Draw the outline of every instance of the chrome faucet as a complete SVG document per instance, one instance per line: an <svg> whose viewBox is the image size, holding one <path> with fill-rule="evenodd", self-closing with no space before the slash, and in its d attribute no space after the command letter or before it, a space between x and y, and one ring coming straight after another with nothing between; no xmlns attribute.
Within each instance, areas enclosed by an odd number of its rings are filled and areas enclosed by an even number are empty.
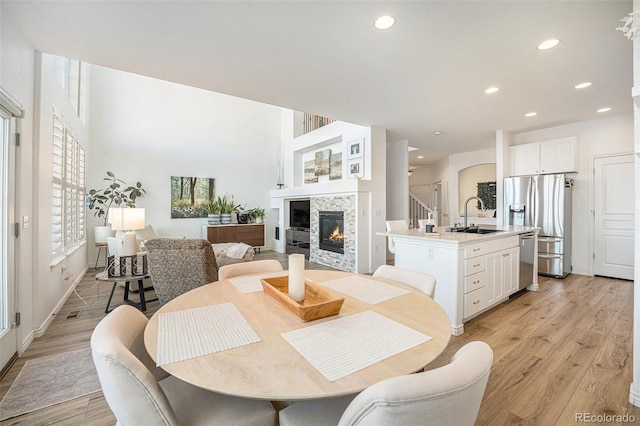
<svg viewBox="0 0 640 426"><path fill-rule="evenodd" d="M483 201L479 197L475 196L471 196L465 200L464 207L464 229L468 228L467 227L467 221L468 215L467 211L468 207L468 202L473 199L475 199L479 201L481 206L481 210L484 211L485 209Z"/></svg>

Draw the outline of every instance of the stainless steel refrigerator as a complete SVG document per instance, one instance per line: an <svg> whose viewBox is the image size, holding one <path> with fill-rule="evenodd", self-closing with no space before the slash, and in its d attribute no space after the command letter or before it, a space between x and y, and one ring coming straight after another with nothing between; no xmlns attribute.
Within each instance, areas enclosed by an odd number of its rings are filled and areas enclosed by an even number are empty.
<svg viewBox="0 0 640 426"><path fill-rule="evenodd" d="M505 224L510 225L532 226L541 228L538 240L538 274L562 278L572 272L571 259L571 242L572 190L573 180L562 174L555 175L541 175L506 178L504 184L504 212Z"/></svg>

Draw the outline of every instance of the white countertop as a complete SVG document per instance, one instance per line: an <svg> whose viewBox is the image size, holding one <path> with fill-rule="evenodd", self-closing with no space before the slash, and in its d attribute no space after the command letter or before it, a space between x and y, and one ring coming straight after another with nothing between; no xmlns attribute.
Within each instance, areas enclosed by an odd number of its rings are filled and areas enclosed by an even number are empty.
<svg viewBox="0 0 640 426"><path fill-rule="evenodd" d="M390 236L400 239L404 238L427 242L437 242L455 245L461 245L504 238L529 232L539 232L540 228L524 226L507 226L481 225L480 228L485 229L498 229L502 231L500 232L481 234L458 232L445 232L448 227L438 227L433 230L439 235L434 235L426 234L422 229L413 229L389 232L377 233L377 235Z"/></svg>

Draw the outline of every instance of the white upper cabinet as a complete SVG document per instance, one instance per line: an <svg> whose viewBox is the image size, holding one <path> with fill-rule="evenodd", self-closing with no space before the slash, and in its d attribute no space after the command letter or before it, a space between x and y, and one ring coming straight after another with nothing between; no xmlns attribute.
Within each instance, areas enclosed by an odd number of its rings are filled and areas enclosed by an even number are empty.
<svg viewBox="0 0 640 426"><path fill-rule="evenodd" d="M559 139L522 145L515 145L510 147L511 168L511 176L577 172L577 139L573 137Z"/></svg>

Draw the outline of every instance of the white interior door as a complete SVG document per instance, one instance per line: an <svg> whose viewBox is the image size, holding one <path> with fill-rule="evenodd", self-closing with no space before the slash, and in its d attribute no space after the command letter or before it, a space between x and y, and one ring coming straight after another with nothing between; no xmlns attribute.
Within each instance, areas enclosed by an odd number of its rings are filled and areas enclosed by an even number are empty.
<svg viewBox="0 0 640 426"><path fill-rule="evenodd" d="M598 158L594 159L594 178L595 192L594 196L595 212L595 241L594 274L611 277L633 280L634 267L634 159L632 154L609 157Z"/></svg>
<svg viewBox="0 0 640 426"><path fill-rule="evenodd" d="M2 240L0 248L0 372L17 352L17 329L13 326L16 310L15 287L15 260L14 255L16 248L16 239L11 226L14 222L15 190L16 183L15 174L15 144L12 139L14 119L10 119L9 115L0 108L0 147L1 151L0 166L0 198L1 202L0 217Z"/></svg>

